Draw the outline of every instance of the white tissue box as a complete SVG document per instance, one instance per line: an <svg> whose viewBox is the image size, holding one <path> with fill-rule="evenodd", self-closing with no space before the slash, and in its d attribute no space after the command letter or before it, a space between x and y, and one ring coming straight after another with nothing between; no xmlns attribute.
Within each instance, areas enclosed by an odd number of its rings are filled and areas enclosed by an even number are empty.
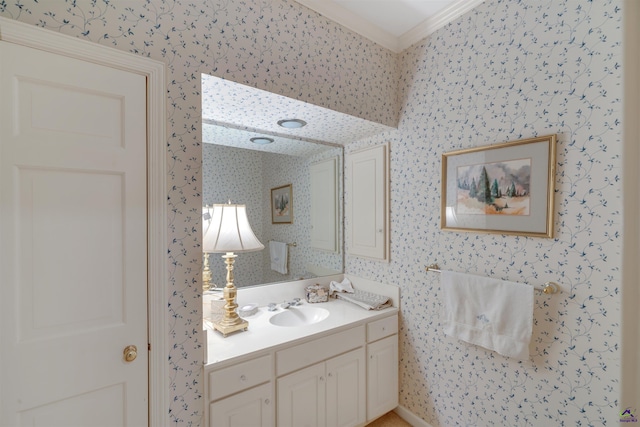
<svg viewBox="0 0 640 427"><path fill-rule="evenodd" d="M307 303L313 303L328 302L328 289L323 287L317 283L316 285L312 285L305 288L305 295Z"/></svg>

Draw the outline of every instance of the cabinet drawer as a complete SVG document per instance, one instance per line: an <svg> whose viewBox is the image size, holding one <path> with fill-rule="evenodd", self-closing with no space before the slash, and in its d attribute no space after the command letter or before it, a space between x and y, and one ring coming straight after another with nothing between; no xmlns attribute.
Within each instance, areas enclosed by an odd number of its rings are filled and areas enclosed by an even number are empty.
<svg viewBox="0 0 640 427"><path fill-rule="evenodd" d="M321 338L286 349L277 352L276 357L276 370L278 376L292 372L299 369L343 353L361 346L364 344L365 335L364 326L360 326L345 331Z"/></svg>
<svg viewBox="0 0 640 427"><path fill-rule="evenodd" d="M398 317L399 316L395 315L390 317L384 318L376 321L370 322L367 326L367 342L372 342L393 334L396 334L398 331Z"/></svg>
<svg viewBox="0 0 640 427"><path fill-rule="evenodd" d="M226 396L268 381L271 379L271 356L267 355L256 359L245 362L209 373L209 400L213 401Z"/></svg>

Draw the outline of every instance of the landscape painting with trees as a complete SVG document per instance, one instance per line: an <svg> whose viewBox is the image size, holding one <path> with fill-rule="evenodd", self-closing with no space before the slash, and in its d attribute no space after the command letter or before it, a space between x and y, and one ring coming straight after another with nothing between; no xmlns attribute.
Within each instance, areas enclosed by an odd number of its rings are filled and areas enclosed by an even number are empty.
<svg viewBox="0 0 640 427"><path fill-rule="evenodd" d="M525 216L530 214L530 208L531 158L526 158L501 162L489 163L457 167L456 174L456 210L458 214L483 215L506 215Z"/></svg>

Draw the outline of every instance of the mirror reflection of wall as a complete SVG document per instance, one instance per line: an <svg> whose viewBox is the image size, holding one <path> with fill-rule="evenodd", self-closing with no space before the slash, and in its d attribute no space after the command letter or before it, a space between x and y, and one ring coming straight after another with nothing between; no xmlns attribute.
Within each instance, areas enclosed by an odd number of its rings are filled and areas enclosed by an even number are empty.
<svg viewBox="0 0 640 427"><path fill-rule="evenodd" d="M266 247L264 251L247 253L237 259L234 281L237 287L314 277L321 271L343 272L342 252L321 251L310 247L311 211L310 168L313 163L336 156L342 165L342 147L328 147L324 152L305 158L205 143L203 147L203 200L205 204L226 203L229 199L234 203L245 204L253 230ZM291 224L272 224L270 189L292 183L294 216ZM289 243L295 242L297 246L289 246L288 274L284 275L272 270L268 247L269 239ZM226 269L220 258L213 254L210 258L212 280L219 288L225 285Z"/></svg>
<svg viewBox="0 0 640 427"><path fill-rule="evenodd" d="M393 128L220 78L202 74L203 205L231 202L245 205L252 228L265 247L264 251L247 253L235 260L234 281L238 287L292 280L298 278L333 274L344 270L343 190L342 186L344 145L388 131ZM318 196L311 198L310 165L337 156L336 251L314 249L311 245L311 203L318 203ZM271 224L270 189L288 184L293 185L293 224ZM284 275L271 270L268 248L269 239L298 245L290 248L288 274ZM213 276L212 282L219 288L226 284L226 270L219 254L210 254L209 263ZM283 119L299 119L307 123L302 128L288 128L278 123ZM273 139L273 143L261 145L249 141L257 136ZM325 230L330 221L324 221L322 226Z"/></svg>

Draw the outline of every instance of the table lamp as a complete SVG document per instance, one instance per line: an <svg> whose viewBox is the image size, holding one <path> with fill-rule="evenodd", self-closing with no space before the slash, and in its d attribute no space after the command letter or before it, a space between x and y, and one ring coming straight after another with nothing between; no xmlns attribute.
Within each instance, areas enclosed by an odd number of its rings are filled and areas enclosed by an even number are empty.
<svg viewBox="0 0 640 427"><path fill-rule="evenodd" d="M210 214L205 213L203 227L204 232L203 245L204 254L215 253L226 253L222 257L225 261L227 270L226 285L223 289L224 298L226 302L222 318L212 324L214 329L219 331L224 337L233 332L247 330L248 322L238 316L236 310L238 306L236 302L237 289L234 284L233 265L237 256L235 253L256 251L264 249L264 245L257 239L248 221L245 205L229 204L215 204L211 207L205 207L205 210L210 210Z"/></svg>

